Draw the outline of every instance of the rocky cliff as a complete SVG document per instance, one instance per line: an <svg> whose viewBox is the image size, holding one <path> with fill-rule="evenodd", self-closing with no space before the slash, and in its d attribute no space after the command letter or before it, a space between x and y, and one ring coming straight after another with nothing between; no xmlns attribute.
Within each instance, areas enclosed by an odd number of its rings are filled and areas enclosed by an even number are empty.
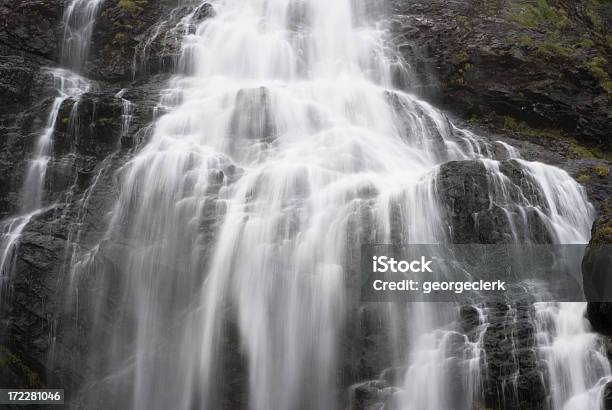
<svg viewBox="0 0 612 410"><path fill-rule="evenodd" d="M569 155L603 155L610 150L610 133L612 86L611 65L612 37L610 33L612 7L609 2L593 0L566 1L560 0L527 0L413 1L393 1L395 15L394 35L405 58L411 63L416 74L420 92L470 122L515 134L536 141L548 138L547 146L565 140ZM576 142L589 148L571 147Z"/></svg>

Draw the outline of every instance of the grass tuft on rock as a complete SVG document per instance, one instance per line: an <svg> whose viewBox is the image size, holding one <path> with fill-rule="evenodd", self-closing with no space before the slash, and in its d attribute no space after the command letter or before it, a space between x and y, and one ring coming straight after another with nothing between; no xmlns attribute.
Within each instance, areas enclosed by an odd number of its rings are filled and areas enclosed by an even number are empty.
<svg viewBox="0 0 612 410"><path fill-rule="evenodd" d="M0 373L8 370L14 374L19 378L20 385L14 388L23 388L30 389L43 388L45 387L38 374L31 369L17 356L4 346L0 345Z"/></svg>
<svg viewBox="0 0 612 410"><path fill-rule="evenodd" d="M608 159L609 154L587 148L579 144L575 139L568 136L561 130L553 129L538 129L530 127L527 123L506 115L503 120L503 128L505 131L514 133L528 137L534 140L540 140L545 139L562 141L566 143L568 147L575 156L581 158L601 158Z"/></svg>
<svg viewBox="0 0 612 410"><path fill-rule="evenodd" d="M606 72L607 63L606 59L600 56L597 56L584 64L584 66L598 81L600 86L608 93L612 94L612 81L607 71Z"/></svg>
<svg viewBox="0 0 612 410"><path fill-rule="evenodd" d="M545 0L536 0L535 4L529 4L516 11L512 15L513 19L518 23L526 27L533 28L537 28L541 26L551 26L560 29L568 27L571 23L565 11L551 5Z"/></svg>

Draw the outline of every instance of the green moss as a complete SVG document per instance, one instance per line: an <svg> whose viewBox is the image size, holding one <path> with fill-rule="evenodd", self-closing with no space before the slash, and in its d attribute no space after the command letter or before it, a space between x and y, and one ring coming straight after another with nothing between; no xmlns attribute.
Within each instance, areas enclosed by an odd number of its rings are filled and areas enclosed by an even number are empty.
<svg viewBox="0 0 612 410"><path fill-rule="evenodd" d="M609 174L609 168L606 166L601 165L597 165L592 167L592 171L596 174L601 177L607 177Z"/></svg>
<svg viewBox="0 0 612 410"><path fill-rule="evenodd" d="M587 174L580 174L576 179L579 183L583 184L589 181L590 180L590 176Z"/></svg>
<svg viewBox="0 0 612 410"><path fill-rule="evenodd" d="M572 56L573 52L570 48L564 46L557 42L550 40L546 41L538 44L536 48L537 52L541 55L545 57L554 57L552 56L568 58Z"/></svg>
<svg viewBox="0 0 612 410"><path fill-rule="evenodd" d="M612 81L606 69L608 66L606 59L600 56L598 56L585 63L584 66L598 81L600 86L608 93L612 94Z"/></svg>
<svg viewBox="0 0 612 410"><path fill-rule="evenodd" d="M583 183L588 182L591 178L593 176L604 178L608 177L609 173L609 167L604 165L595 165L582 170L579 174L576 179L578 182Z"/></svg>
<svg viewBox="0 0 612 410"><path fill-rule="evenodd" d="M604 151L598 148L592 148L591 151L596 158L604 159L605 160L609 162L612 162L612 151Z"/></svg>
<svg viewBox="0 0 612 410"><path fill-rule="evenodd" d="M503 122L503 127L506 131L513 132L536 139L548 139L561 141L565 142L573 154L581 158L595 158L596 156L593 151L581 145L574 139L566 135L563 131L554 129L534 129L524 122L516 120L515 118L509 116L505 116Z"/></svg>
<svg viewBox="0 0 612 410"><path fill-rule="evenodd" d="M606 226L596 230L591 240L593 244L594 243L611 243L612 237L612 226Z"/></svg>
<svg viewBox="0 0 612 410"><path fill-rule="evenodd" d="M112 125L113 121L113 118L98 118L97 121L98 125L103 126L107 126Z"/></svg>
<svg viewBox="0 0 612 410"><path fill-rule="evenodd" d="M134 0L119 0L118 5L119 7L131 12L137 9L138 7Z"/></svg>
<svg viewBox="0 0 612 410"><path fill-rule="evenodd" d="M462 25L465 26L470 22L470 19L466 16L461 15L457 16L456 19L455 19L457 23Z"/></svg>
<svg viewBox="0 0 612 410"><path fill-rule="evenodd" d="M460 63L461 63L465 62L469 60L469 56L468 55L465 51L461 51L454 56L456 61Z"/></svg>
<svg viewBox="0 0 612 410"><path fill-rule="evenodd" d="M31 369L17 356L4 346L0 345L0 369L8 368L18 376L23 384L22 386L17 386L20 388L28 388L32 389L37 388L43 388L44 386L38 374Z"/></svg>
<svg viewBox="0 0 612 410"><path fill-rule="evenodd" d="M560 39L561 37L558 32L553 32L543 41L539 41L532 38L525 34L520 35L517 39L518 44L521 46L535 51L540 57L547 58L557 57L568 58L572 57L573 53L572 49L562 44Z"/></svg>
<svg viewBox="0 0 612 410"><path fill-rule="evenodd" d="M126 34L122 32L117 32L119 33L116 33L113 40L113 44L118 45L122 45L126 43L128 39L127 35Z"/></svg>
<svg viewBox="0 0 612 410"><path fill-rule="evenodd" d="M585 38L583 38L579 43L579 45L583 48L588 49L593 48L595 44L594 43L591 39Z"/></svg>
<svg viewBox="0 0 612 410"><path fill-rule="evenodd" d="M569 143L570 147L575 155L581 158L594 158L595 156L593 152L589 149L579 144L573 139L567 138L567 142Z"/></svg>
<svg viewBox="0 0 612 410"><path fill-rule="evenodd" d="M129 13L133 16L138 16L143 10L143 6L147 4L149 0L119 0L117 4L119 7L123 9Z"/></svg>
<svg viewBox="0 0 612 410"><path fill-rule="evenodd" d="M535 42L533 39L526 34L523 34L518 37L518 44L524 47L530 48L534 48Z"/></svg>
<svg viewBox="0 0 612 410"><path fill-rule="evenodd" d="M567 27L571 23L565 11L549 4L548 4L547 0L537 0L534 4L530 4L512 13L512 18L518 23L526 27L534 28L542 26L550 26L559 29Z"/></svg>
<svg viewBox="0 0 612 410"><path fill-rule="evenodd" d="M586 66L596 78L601 79L607 78L607 74L603 66L605 62L604 58L598 57L597 57L587 63L586 62Z"/></svg>
<svg viewBox="0 0 612 410"><path fill-rule="evenodd" d="M600 16L590 7L588 7L585 12L586 16L588 17L592 24L595 29L599 31L603 30L603 23Z"/></svg>

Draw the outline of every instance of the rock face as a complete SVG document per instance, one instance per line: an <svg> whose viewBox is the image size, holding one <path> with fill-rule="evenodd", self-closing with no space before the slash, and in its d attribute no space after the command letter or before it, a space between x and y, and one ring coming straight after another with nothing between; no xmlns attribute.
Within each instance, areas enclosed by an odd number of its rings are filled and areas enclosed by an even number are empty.
<svg viewBox="0 0 612 410"><path fill-rule="evenodd" d="M25 0L0 1L0 84L0 219L15 213L18 209L19 191L22 185L26 163L24 159L33 149L37 134L45 125L48 109L53 97L50 91L50 77L43 67L52 67L58 51L58 38L61 34L61 10L56 1L50 0L29 1Z"/></svg>
<svg viewBox="0 0 612 410"><path fill-rule="evenodd" d="M610 25L610 3L587 0L572 1L556 0L539 1L509 0L478 0L449 2L444 0L394 0L392 5L395 16L394 34L403 57L411 64L419 83L417 90L461 117L497 128L515 129L517 123L526 123L530 128L559 130L587 145L610 151L610 125L612 118L612 93ZM535 132L517 130L518 134L538 140L544 138Z"/></svg>
<svg viewBox="0 0 612 410"><path fill-rule="evenodd" d="M17 0L15 1L3 1L0 5L0 43L4 47L10 48L19 55L26 53L52 60L57 55L58 41L58 36L62 36L58 22L61 18L62 11L56 0Z"/></svg>
<svg viewBox="0 0 612 410"><path fill-rule="evenodd" d="M212 14L212 7L206 3L196 7L187 4L177 7L177 2L173 0L138 0L136 1L106 1L102 6L93 37L92 56L87 68L90 77L94 79L117 82L128 82L134 79L162 73L170 73L177 69L181 48L181 40L184 35L193 33L200 22Z"/></svg>
<svg viewBox="0 0 612 410"><path fill-rule="evenodd" d="M151 30L163 23L172 36L160 30L165 45L139 59L143 63L154 67L161 51L177 53L183 30L169 30L190 14L194 24L207 16L208 6L198 12L193 6L180 7L172 14L175 1L127 1L107 0L99 12L89 61L83 74L92 80L91 91L75 99L65 99L60 109L53 133L53 152L45 173L43 203L49 206L31 218L21 235L11 271L2 273L10 276L10 282L3 279L0 289L0 379L2 386L26 387L63 386L74 391L92 365L85 360L86 342L82 336L91 332L87 325L72 326L76 319L66 307L66 292L70 285L69 255L98 242L108 226L107 214L117 195L115 173L147 139L161 91L168 77L164 70L156 69L133 73L132 66L134 51L148 47ZM21 190L35 145L46 126L52 104L57 95L49 68L58 67L63 31L61 2L57 0L17 0L0 2L0 129L0 221L19 214ZM106 303L111 313L113 300L110 294ZM95 291L93 284L83 292Z"/></svg>
<svg viewBox="0 0 612 410"><path fill-rule="evenodd" d="M612 410L612 383L608 383L605 388L604 393L604 398L603 396L604 404L603 409L606 410Z"/></svg>
<svg viewBox="0 0 612 410"><path fill-rule="evenodd" d="M497 169L488 169L483 161L456 161L443 164L439 171L436 185L439 198L446 210L446 218L450 224L450 237L454 243L483 243L488 244L530 240L537 243L550 243L550 238L545 226L533 208L525 207L525 213L528 224L515 224L513 220L518 210L510 204L509 198L515 199L530 196L522 194L522 191L531 193L533 205L544 207L544 201L535 192L531 178L523 172L516 161L501 161L499 168L501 176L507 180L500 179ZM500 181L504 183L505 190L493 188Z"/></svg>
<svg viewBox="0 0 612 410"><path fill-rule="evenodd" d="M588 301L587 316L594 330L605 335L612 336L612 303L602 301L607 299L612 291L612 284L609 277L611 258L609 250L612 243L612 199L608 199L602 206L599 218L594 222L592 230L592 237L584 259L582 268L583 272L585 292Z"/></svg>
<svg viewBox="0 0 612 410"><path fill-rule="evenodd" d="M534 192L532 179L520 169L516 161L506 160L500 163L499 168L488 169L483 161L455 161L442 165L438 174L436 187L441 202L445 207L452 243L483 243L488 244L532 241L536 243L550 243L551 239L544 224L534 211L526 206L527 225L516 224L510 219L517 210L507 207L507 198L528 197L533 205L544 207L544 201L536 195L528 195ZM543 365L536 355L533 318L533 305L527 302L510 305L505 302L488 301L484 306L488 324L482 336L482 347L486 358L481 365L484 408L504 408L541 409L546 401L546 391ZM474 333L478 331L478 314L473 307L464 306L461 310L459 327L473 340L478 339ZM497 169L506 180L502 195L492 188L493 182L500 182ZM526 226L524 230L517 232L515 226Z"/></svg>
<svg viewBox="0 0 612 410"><path fill-rule="evenodd" d="M485 332L483 343L487 362L482 371L486 376L483 383L485 408L503 408L540 409L545 406L547 395L545 381L544 364L540 362L535 349L535 331L533 323L532 304L518 304L512 307L505 304L488 304L487 309L490 323Z"/></svg>

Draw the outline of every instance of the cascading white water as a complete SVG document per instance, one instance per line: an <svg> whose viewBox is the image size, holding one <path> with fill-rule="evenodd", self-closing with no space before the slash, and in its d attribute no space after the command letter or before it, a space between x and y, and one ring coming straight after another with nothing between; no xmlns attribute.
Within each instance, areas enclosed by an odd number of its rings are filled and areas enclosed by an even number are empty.
<svg viewBox="0 0 612 410"><path fill-rule="evenodd" d="M604 385L612 379L612 371L604 347L596 334L589 331L589 326L584 315L584 305L579 303L565 303L561 304L539 303L536 306L536 318L538 343L540 352L546 363L550 379L550 408L568 410L586 410L602 408Z"/></svg>
<svg viewBox="0 0 612 410"><path fill-rule="evenodd" d="M86 60L97 10L102 0L70 0L67 4L64 13L64 29L62 62L67 68L49 69L57 95L51 107L45 128L37 141L34 156L29 165L21 199L22 213L28 213L40 208L44 180L52 148L52 138L56 123L62 104L69 99L76 100L71 112L76 113L79 97L90 90L91 84L88 80L78 74ZM68 121L73 122L73 114Z"/></svg>
<svg viewBox="0 0 612 410"><path fill-rule="evenodd" d="M64 31L62 49L62 63L76 72L81 72L84 64L86 63L89 52L91 39L98 10L104 0L67 0L65 6L63 19Z"/></svg>
<svg viewBox="0 0 612 410"><path fill-rule="evenodd" d="M88 52L97 10L103 0L72 0L67 3L64 15L64 28L62 64L69 68L45 69L52 80L56 95L50 108L45 127L41 132L33 151L33 156L29 161L24 182L21 191L19 215L0 222L1 231L0 242L0 252L2 256L0 263L0 278L3 282L9 275L20 236L32 217L41 212L43 205L44 183L48 165L52 154L52 139L59 113L63 103L69 99L76 100L68 122L72 123L80 96L91 89L91 82L77 74L82 68Z"/></svg>
<svg viewBox="0 0 612 410"><path fill-rule="evenodd" d="M213 2L215 15L185 37L180 65L185 73L173 79L160 105L167 113L157 120L151 142L120 170L121 191L106 235L94 253L88 252L70 271L80 277L94 276L119 291L117 316L98 355L92 348L91 359L101 370L87 383L82 400L95 402L101 392L111 391L117 406L143 409L238 408L242 388L246 387L250 409L339 409L342 393L338 385L339 351L346 317L354 298L346 288L362 242L438 243L450 240L434 187L438 168L445 161L475 159L485 162L494 198L515 224L525 224L522 211L534 209L557 242L586 242L593 215L581 189L566 173L545 165L517 161L546 201L546 207L533 201L526 192L518 201L506 191L507 187L523 192L502 174L485 141L451 124L439 111L411 95L394 89L391 81L395 63L383 25L371 17L381 12L373 2L341 0L228 0ZM411 307L407 335L400 335L395 343L409 343L408 371L396 401L402 409L470 409L480 397L479 361L482 354L479 339L471 340L447 326L456 319L456 305L421 304ZM465 395L454 403L446 393L452 370L465 375ZM459 337L469 346L464 357L449 357L450 340ZM591 379L554 404L555 409L594 386ZM245 365L248 382L234 381L230 373ZM576 375L559 366L555 383L570 380ZM118 271L120 284L103 276ZM557 353L555 363L569 359ZM107 312L100 310L95 315L99 321ZM565 337L561 329L551 337ZM486 329L484 313L480 333Z"/></svg>
<svg viewBox="0 0 612 410"><path fill-rule="evenodd" d="M134 115L134 104L127 99L123 98L124 94L128 90L124 88L117 93L114 97L121 99L122 103L121 126L118 143L118 147L120 147L121 138L124 138L128 136L130 128Z"/></svg>
<svg viewBox="0 0 612 410"><path fill-rule="evenodd" d="M52 138L55 128L58 116L62 105L67 99L73 99L77 100L81 95L89 90L90 84L87 80L67 70L61 69L53 69L48 71L53 79L55 88L58 94L54 100L50 110L46 126L39 138L36 144L33 158L30 162L23 187L21 199L21 209L22 213L27 213L32 212L40 208L44 187L43 186L48 163L52 154ZM72 109L73 113L78 109L76 102ZM69 121L74 117L71 114Z"/></svg>

